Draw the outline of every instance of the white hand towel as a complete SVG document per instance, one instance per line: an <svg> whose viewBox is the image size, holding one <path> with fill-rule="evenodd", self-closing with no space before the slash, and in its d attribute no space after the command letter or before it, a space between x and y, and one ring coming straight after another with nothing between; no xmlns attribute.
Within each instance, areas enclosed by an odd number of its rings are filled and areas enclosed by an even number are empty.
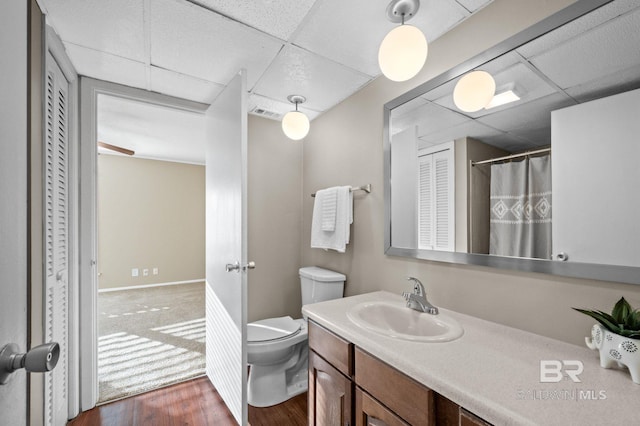
<svg viewBox="0 0 640 426"><path fill-rule="evenodd" d="M322 202L322 231L334 231L336 223L337 203L337 187L333 187L328 189L317 191L316 196L316 202ZM320 195L320 200L317 199Z"/></svg>
<svg viewBox="0 0 640 426"><path fill-rule="evenodd" d="M350 239L350 225L353 220L353 206L352 197L349 186L336 187L336 214L335 229L332 231L322 231L322 225L323 209L322 202L318 199L317 192L313 211L311 237L311 247L315 248L332 249L344 253L346 249L346 245Z"/></svg>

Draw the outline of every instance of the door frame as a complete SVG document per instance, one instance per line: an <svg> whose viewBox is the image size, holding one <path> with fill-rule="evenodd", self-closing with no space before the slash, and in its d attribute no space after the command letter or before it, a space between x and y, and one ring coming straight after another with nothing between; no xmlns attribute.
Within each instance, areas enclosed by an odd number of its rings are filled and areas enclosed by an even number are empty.
<svg viewBox="0 0 640 426"><path fill-rule="evenodd" d="M97 261L97 130L98 123L97 104L99 95L107 95L151 104L204 114L209 105L105 81L82 76L79 82L80 91L79 106L79 121L80 137L78 147L79 171L79 284L79 302L78 306L80 330L79 337L79 370L80 392L80 411L86 411L95 407L98 397L97 358L98 354L97 301L98 296Z"/></svg>

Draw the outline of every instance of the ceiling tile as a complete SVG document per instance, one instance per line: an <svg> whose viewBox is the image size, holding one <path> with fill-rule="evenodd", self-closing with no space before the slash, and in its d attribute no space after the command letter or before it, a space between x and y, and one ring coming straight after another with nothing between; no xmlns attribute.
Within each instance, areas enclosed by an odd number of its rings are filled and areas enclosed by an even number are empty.
<svg viewBox="0 0 640 426"><path fill-rule="evenodd" d="M391 121L391 131L393 135L412 126L418 126L418 135L421 136L439 132L444 129L464 123L468 118L462 115L433 103L428 103L417 106L421 97L411 102L417 107L401 115L393 115ZM396 113L394 108L393 113Z"/></svg>
<svg viewBox="0 0 640 426"><path fill-rule="evenodd" d="M569 106L575 104L575 102L561 93L556 93L521 105L517 105L511 108L487 115L478 119L478 121L498 129L509 131L526 127L542 127L546 125L550 127L551 121L551 111Z"/></svg>
<svg viewBox="0 0 640 426"><path fill-rule="evenodd" d="M640 64L629 68L597 79L585 84L572 87L565 91L580 103L640 88Z"/></svg>
<svg viewBox="0 0 640 426"><path fill-rule="evenodd" d="M140 62L130 60L122 57L68 43L64 46L78 74L94 78L143 89L147 89L146 65Z"/></svg>
<svg viewBox="0 0 640 426"><path fill-rule="evenodd" d="M378 55L379 45L387 33L397 25L387 20L385 13L388 2L384 1L358 0L324 0L314 8L305 25L294 37L292 41L297 45L371 76L379 76ZM417 14L409 23L421 29L430 43L470 15L465 8L454 2L430 0L423 1Z"/></svg>
<svg viewBox="0 0 640 426"><path fill-rule="evenodd" d="M198 0L201 4L221 14L279 38L287 41L307 14L315 2L315 0L295 0L291 1L275 0L251 1L223 0Z"/></svg>
<svg viewBox="0 0 640 426"><path fill-rule="evenodd" d="M468 120L455 126L448 127L439 129L438 131L420 137L421 140L427 141L433 144L438 144L452 141L466 137L473 137L482 141L489 137L500 134L500 132L482 124L472 120Z"/></svg>
<svg viewBox="0 0 640 426"><path fill-rule="evenodd" d="M205 134L205 115L106 95L100 95L98 99L98 140L114 145L134 150L136 157L203 164L204 160Z"/></svg>
<svg viewBox="0 0 640 426"><path fill-rule="evenodd" d="M254 93L273 99L285 102L288 95L297 94L305 96L307 100L304 105L319 111L327 110L349 96L369 81L368 77L327 59L297 47L290 45L284 48L263 76L254 89Z"/></svg>
<svg viewBox="0 0 640 426"><path fill-rule="evenodd" d="M195 77L156 67L151 67L150 73L151 85L151 90L157 92L162 93L181 98L203 103L211 104L224 87L222 85L204 80Z"/></svg>
<svg viewBox="0 0 640 426"><path fill-rule="evenodd" d="M561 88L568 88L578 85L587 83L597 78L615 73L633 66L640 61L640 31L640 8L636 11L609 22L557 46L548 51L530 59L533 64L544 73Z"/></svg>
<svg viewBox="0 0 640 426"><path fill-rule="evenodd" d="M151 5L150 18L151 60L152 65L201 78L202 79L226 85L242 68L247 69L248 77L248 87L252 87L282 47L282 43L274 38L186 1L164 0L150 0Z"/></svg>
<svg viewBox="0 0 640 426"><path fill-rule="evenodd" d="M471 12L475 12L489 4L493 0L456 0L456 2L460 4L464 7L469 11Z"/></svg>
<svg viewBox="0 0 640 426"><path fill-rule="evenodd" d="M51 22L63 41L72 43L139 61L144 62L144 49L143 0L137 0L47 0L47 20Z"/></svg>
<svg viewBox="0 0 640 426"><path fill-rule="evenodd" d="M638 8L638 4L637 0L616 0L601 7L596 10L577 19L518 48L517 51L526 58L530 58L546 51L554 48L572 38L580 35L611 19L615 18L634 9Z"/></svg>
<svg viewBox="0 0 640 426"><path fill-rule="evenodd" d="M531 141L524 139L512 134L502 133L498 133L491 136L487 136L482 139L482 142L504 150L511 153L519 153L538 146L532 143Z"/></svg>

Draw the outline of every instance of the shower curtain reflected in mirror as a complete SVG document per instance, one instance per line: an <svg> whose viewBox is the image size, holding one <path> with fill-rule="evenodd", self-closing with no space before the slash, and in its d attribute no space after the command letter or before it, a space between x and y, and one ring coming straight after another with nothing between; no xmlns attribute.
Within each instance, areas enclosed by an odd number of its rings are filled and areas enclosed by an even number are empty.
<svg viewBox="0 0 640 426"><path fill-rule="evenodd" d="M547 155L542 157L526 158L524 160L491 165L490 208L490 254L504 256L550 259L552 254L551 227L551 157Z"/></svg>

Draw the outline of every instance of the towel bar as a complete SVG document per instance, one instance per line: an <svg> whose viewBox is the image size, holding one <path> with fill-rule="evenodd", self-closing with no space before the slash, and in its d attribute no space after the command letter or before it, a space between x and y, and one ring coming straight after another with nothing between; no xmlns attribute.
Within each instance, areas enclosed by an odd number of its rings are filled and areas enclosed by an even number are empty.
<svg viewBox="0 0 640 426"><path fill-rule="evenodd" d="M355 187L351 187L350 190L351 192L359 190L365 191L366 193L370 193L371 191L371 184L366 184L366 185ZM312 193L311 196L314 197L316 196L316 193Z"/></svg>

